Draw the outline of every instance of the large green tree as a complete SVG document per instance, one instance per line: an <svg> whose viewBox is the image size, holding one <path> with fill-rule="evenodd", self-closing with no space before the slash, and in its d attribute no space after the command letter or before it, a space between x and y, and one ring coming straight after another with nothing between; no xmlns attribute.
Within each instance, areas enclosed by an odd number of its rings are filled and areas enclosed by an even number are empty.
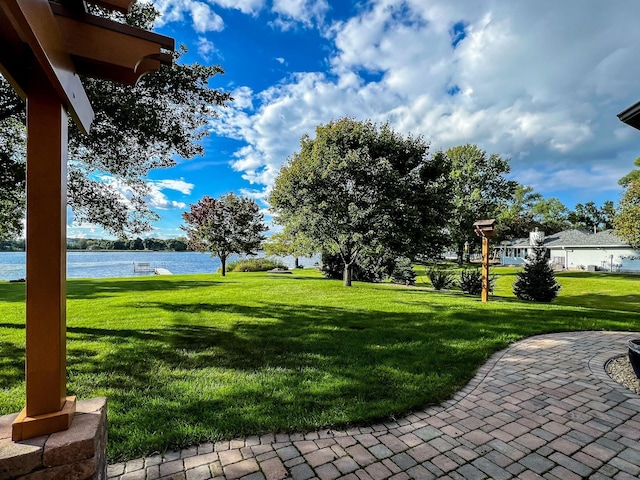
<svg viewBox="0 0 640 480"><path fill-rule="evenodd" d="M535 192L531 186L517 185L514 191L514 196L503 205L499 207L499 213L497 217L499 229L499 240L528 237L529 233L537 226L534 208L537 203L543 199L541 194Z"/></svg>
<svg viewBox="0 0 640 480"><path fill-rule="evenodd" d="M24 141L21 124L10 125L16 121L7 119L5 123L11 128L0 129L0 240L16 238L22 233L25 202L25 176L24 153L23 149Z"/></svg>
<svg viewBox="0 0 640 480"><path fill-rule="evenodd" d="M354 264L362 255L371 257L392 252L396 257L405 256L412 257L429 249L438 250L442 245L445 222L449 209L445 178L446 162L441 154L432 157L428 156L428 146L421 137L403 136L393 131L388 124L379 126L369 121L357 121L348 117L316 127L315 138L306 135L301 138L300 150L289 157L278 175L269 200L278 222L310 239L318 250L339 255L343 263L343 277L345 286L350 286Z"/></svg>
<svg viewBox="0 0 640 480"><path fill-rule="evenodd" d="M231 254L256 254L265 238L262 233L267 230L263 220L263 215L255 201L251 199L237 196L232 192L217 199L206 196L194 204L190 204L190 211L183 213L182 217L186 224L181 227L187 234L187 241L190 248L197 251L208 252L220 259L222 265L221 272L224 277L226 273L226 261Z"/></svg>
<svg viewBox="0 0 640 480"><path fill-rule="evenodd" d="M618 183L624 188L628 188L632 182L640 183L640 168L636 168L626 175L620 179ZM640 167L640 156L634 162L634 166Z"/></svg>
<svg viewBox="0 0 640 480"><path fill-rule="evenodd" d="M565 205L556 197L542 198L533 205L532 209L536 223L540 230L549 234L553 234L568 229L571 225L568 219L569 215L569 211Z"/></svg>
<svg viewBox="0 0 640 480"><path fill-rule="evenodd" d="M459 263L462 264L465 243L471 244L477 241L473 226L474 222L481 219L497 218L503 205L512 199L518 182L506 179L506 175L510 172L509 160L504 158L497 154L488 154L477 146L468 144L449 149L445 153L450 163L450 170L448 179L450 184L450 195L453 200L453 211L449 219L448 227L451 243L457 254Z"/></svg>
<svg viewBox="0 0 640 480"><path fill-rule="evenodd" d="M640 248L640 179L637 181L630 181L627 188L620 201L618 207L617 215L614 220L615 233L625 240L630 245L635 248Z"/></svg>
<svg viewBox="0 0 640 480"><path fill-rule="evenodd" d="M83 79L84 86L95 112L95 120L88 135L82 135L72 122L69 133L69 166L68 199L76 221L99 224L116 236L137 234L150 229L151 222L157 219L157 214L150 209L146 200L150 190L144 179L151 169L169 167L175 164L175 157L191 158L204 152L199 142L207 133L206 126L218 107L231 99L229 94L210 88L210 82L215 75L223 73L220 67L180 63L182 52L175 52L173 64L146 75L133 87L99 80ZM16 229L6 227L20 225L24 212L24 202L20 203L24 190L24 144L20 142L0 142L0 156L3 162L11 161L14 168L19 171L9 185L3 182L0 197L0 234L14 235ZM4 79L0 78L0 137L24 138L25 105ZM136 3L128 16L120 18L123 22L150 30L157 15L151 3Z"/></svg>

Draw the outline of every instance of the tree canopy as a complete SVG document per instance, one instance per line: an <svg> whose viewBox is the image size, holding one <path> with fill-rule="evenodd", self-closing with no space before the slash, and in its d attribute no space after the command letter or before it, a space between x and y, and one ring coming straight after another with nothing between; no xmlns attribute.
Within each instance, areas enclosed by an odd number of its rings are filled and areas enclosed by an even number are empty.
<svg viewBox="0 0 640 480"><path fill-rule="evenodd" d="M534 209L537 203L543 199L541 194L535 192L531 186L517 185L514 191L513 197L502 206L497 217L499 228L499 240L527 237L532 230L537 226L536 217Z"/></svg>
<svg viewBox="0 0 640 480"><path fill-rule="evenodd" d="M577 203L574 210L568 214L568 219L574 228L585 229L595 232L599 230L609 229L613 228L613 218L615 215L615 208L612 201L605 201L600 208L592 201L584 203Z"/></svg>
<svg viewBox="0 0 640 480"><path fill-rule="evenodd" d="M505 179L510 170L509 160L497 154L488 155L485 151L474 145L468 144L451 148L444 153L451 163L448 179L450 186L450 195L453 200L453 212L449 219L448 228L452 244L456 250L459 263L462 263L465 242L470 244L477 241L472 224L479 219L497 218L502 205L513 198L517 182Z"/></svg>
<svg viewBox="0 0 640 480"><path fill-rule="evenodd" d="M311 256L314 252L312 242L300 233L294 234L286 230L281 232L275 233L269 237L263 246L266 254L283 257L290 256L294 256L294 267L299 268L299 256Z"/></svg>
<svg viewBox="0 0 640 480"><path fill-rule="evenodd" d="M133 87L96 79L82 79L95 113L95 119L90 133L84 136L72 122L69 131L69 163L68 200L76 221L99 224L116 236L141 233L150 229L150 223L158 218L146 202L150 190L144 179L151 169L174 166L176 156L188 159L203 153L203 147L198 143L207 133L206 126L211 117L216 115L214 107L222 106L231 99L229 94L210 88L209 83L213 77L224 72L219 66L210 66L181 64L179 59L186 50L183 46L180 52L175 52L172 66L164 66L157 72L147 74ZM2 184L3 193L0 197L0 219L3 225L16 225L21 223L25 202L20 203L24 188L24 139L25 108L23 102L4 79L0 79L0 136L23 141L0 142L0 157L3 163L10 162L17 174L10 185ZM150 3L135 3L131 13L121 20L141 28L150 29L157 14ZM0 234L15 235L14 228Z"/></svg>
<svg viewBox="0 0 640 480"><path fill-rule="evenodd" d="M183 213L182 217L186 224L181 227L187 234L187 242L190 249L197 251L208 252L219 258L222 264L222 276L226 275L226 261L231 254L256 254L265 238L262 233L267 230L263 222L263 215L254 200L237 196L232 192L216 199L206 196L194 204L190 204L190 211Z"/></svg>
<svg viewBox="0 0 640 480"><path fill-rule="evenodd" d="M626 175L620 179L618 183L624 188L628 188L632 182L640 183L640 168L636 168ZM634 162L634 166L640 167L640 156Z"/></svg>
<svg viewBox="0 0 640 480"><path fill-rule="evenodd" d="M317 250L339 255L344 265L344 284L349 287L354 264L360 256L393 252L397 256L414 256L430 249L438 252L443 243L443 230L448 212L445 177L446 167L441 154L433 157L428 156L428 146L421 137L403 136L393 131L388 124L379 126L369 121L357 121L348 117L317 127L315 139L307 135L302 137L299 151L289 157L278 175L269 200L278 222L293 232L299 232L312 241Z"/></svg>
<svg viewBox="0 0 640 480"><path fill-rule="evenodd" d="M619 203L617 215L614 219L615 232L634 248L640 248L640 180L636 181L631 181L628 186Z"/></svg>

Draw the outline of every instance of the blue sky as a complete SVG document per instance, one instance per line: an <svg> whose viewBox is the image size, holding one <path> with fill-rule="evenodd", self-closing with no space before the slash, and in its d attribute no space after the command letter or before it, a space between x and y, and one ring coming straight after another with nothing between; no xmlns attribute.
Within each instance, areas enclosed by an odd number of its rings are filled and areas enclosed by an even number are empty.
<svg viewBox="0 0 640 480"><path fill-rule="evenodd" d="M615 115L640 99L640 64L637 53L640 46L640 3L632 0L579 0L523 2L484 0L363 0L355 2L328 0L158 0L153 2L162 14L155 28L190 48L185 61L221 65L227 74L213 78L212 87L232 92L235 100L209 123L211 134L204 142L206 156L187 160L179 159L176 168L153 171L148 180L152 188L151 204L162 217L149 236L166 238L180 235L181 213L204 195L217 196L230 191L254 197L269 214L265 199L283 161L298 148L300 136L313 133L315 126L346 115L378 122L389 121L398 132L424 135L433 151L472 142L489 152L511 158L511 177L548 197L556 196L570 209L578 202L618 200L621 193L616 181L633 168L633 162L640 154L640 132L621 123ZM100 229L90 225L70 226L69 236L102 237Z"/></svg>

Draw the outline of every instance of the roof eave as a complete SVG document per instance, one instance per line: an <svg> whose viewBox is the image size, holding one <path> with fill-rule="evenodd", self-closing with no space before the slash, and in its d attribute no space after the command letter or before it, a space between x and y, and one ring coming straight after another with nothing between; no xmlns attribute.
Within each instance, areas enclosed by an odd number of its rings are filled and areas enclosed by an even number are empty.
<svg viewBox="0 0 640 480"><path fill-rule="evenodd" d="M640 130L640 100L617 115L620 120L630 126L639 130Z"/></svg>

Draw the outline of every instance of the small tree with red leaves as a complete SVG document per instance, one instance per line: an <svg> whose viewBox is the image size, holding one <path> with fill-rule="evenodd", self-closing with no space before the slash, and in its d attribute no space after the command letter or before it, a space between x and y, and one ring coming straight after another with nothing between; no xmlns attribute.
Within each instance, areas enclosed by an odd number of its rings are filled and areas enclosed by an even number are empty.
<svg viewBox="0 0 640 480"><path fill-rule="evenodd" d="M221 272L224 277L226 273L226 262L231 254L255 254L265 239L262 233L268 229L263 222L263 215L255 201L251 199L237 196L231 192L217 199L206 196L194 204L190 204L190 211L183 213L182 217L186 224L180 227L187 233L187 240L189 248L196 251L207 252L220 259L222 266Z"/></svg>

